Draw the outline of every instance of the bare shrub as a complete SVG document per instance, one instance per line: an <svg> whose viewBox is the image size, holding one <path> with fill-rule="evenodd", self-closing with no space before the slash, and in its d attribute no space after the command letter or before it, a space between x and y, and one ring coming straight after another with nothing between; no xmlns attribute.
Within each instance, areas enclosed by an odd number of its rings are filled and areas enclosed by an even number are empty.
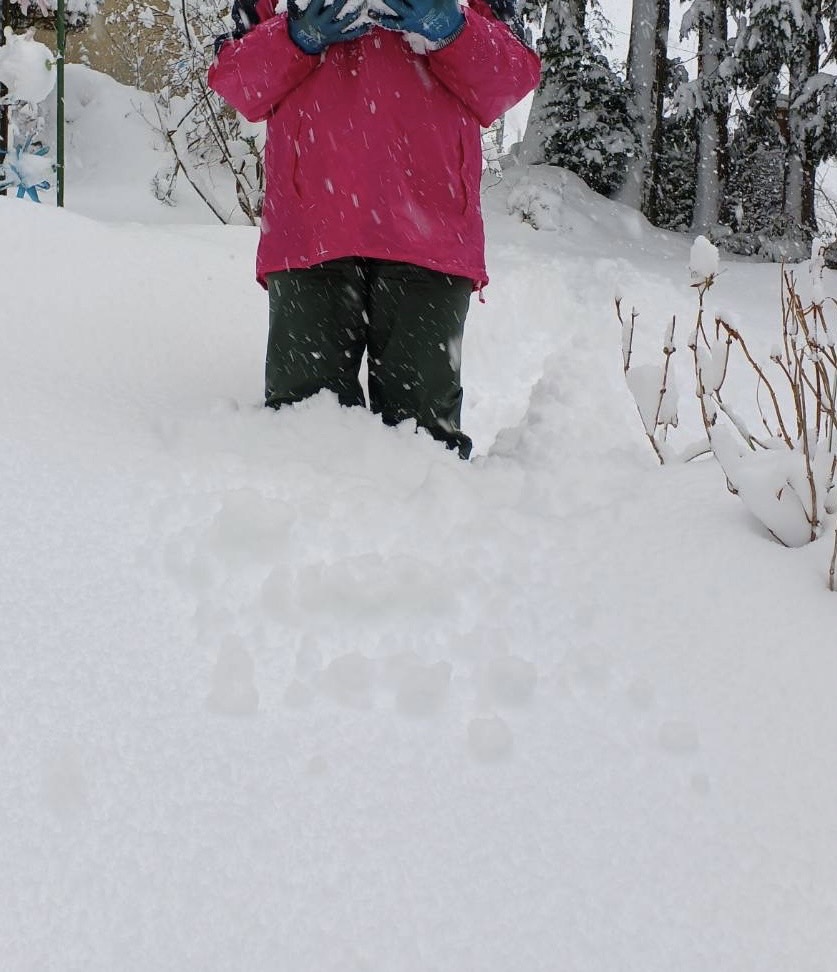
<svg viewBox="0 0 837 972"><path fill-rule="evenodd" d="M753 352L741 331L718 313L707 322L705 296L715 282L715 272L701 272L693 285L698 295L698 312L688 345L691 351L701 420L706 436L703 449L696 446L678 454L668 442L668 432L677 426L678 401L670 370L676 324L674 317L666 329L662 364L636 366L630 361L637 311L626 320L618 299L615 308L622 328L624 371L648 438L660 462L689 460L710 449L723 470L728 487L780 544L795 548L821 537L830 515L837 511L837 440L837 325L828 323L826 307L837 308L837 300L816 297L804 302L794 273L782 266L780 295L781 329L778 342L764 362ZM743 362L751 379L749 398L759 419L754 422L745 418L727 387L733 356ZM837 590L837 532L829 572L829 588Z"/></svg>

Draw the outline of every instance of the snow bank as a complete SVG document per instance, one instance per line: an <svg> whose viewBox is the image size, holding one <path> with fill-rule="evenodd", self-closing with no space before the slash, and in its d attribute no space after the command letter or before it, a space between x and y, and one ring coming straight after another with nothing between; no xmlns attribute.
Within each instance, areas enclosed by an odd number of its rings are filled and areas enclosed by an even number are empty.
<svg viewBox="0 0 837 972"><path fill-rule="evenodd" d="M833 598L821 589L821 545L787 553L768 540L726 490L714 463L658 469L624 383L614 292L663 329L679 299L688 308L688 242L659 234L567 181L557 233L540 233L508 214L506 189L486 193L491 281L486 306L475 302L465 341L466 424L481 445L467 465L407 424L390 430L366 411L341 409L327 394L277 414L260 407L265 304L251 277L256 233L242 228L121 225L116 193L110 222L0 198L0 223L15 242L16 260L0 271L5 296L0 381L2 503L0 507L0 857L0 948L6 968L329 970L579 970L831 972L837 941L833 806L836 800ZM760 326L776 268L734 264L717 282L718 299ZM101 88L86 109L103 120L118 113Z"/></svg>

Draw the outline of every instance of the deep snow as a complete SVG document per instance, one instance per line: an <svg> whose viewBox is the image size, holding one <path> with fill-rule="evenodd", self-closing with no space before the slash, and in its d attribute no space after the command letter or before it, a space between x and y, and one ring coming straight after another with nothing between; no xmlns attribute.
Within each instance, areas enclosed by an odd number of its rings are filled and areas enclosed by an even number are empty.
<svg viewBox="0 0 837 972"><path fill-rule="evenodd" d="M175 210L159 206L147 189L160 157L130 106L137 95L77 68L67 211L2 198L0 400L0 952L2 969L537 972L832 972L837 948L835 596L824 589L830 538L796 551L779 548L728 493L713 462L658 468L623 378L614 293L642 311L636 354L651 356L672 313L692 319L688 239L666 235L562 173L514 173L484 194L492 281L485 306L474 300L464 345L465 421L479 455L468 465L409 428L387 429L366 411L341 409L327 396L276 414L259 407L266 301L253 279L254 229L216 226L183 193ZM711 302L739 315L758 347L771 343L779 272L773 266L724 263ZM510 190L544 204L553 229L537 231L507 211Z"/></svg>

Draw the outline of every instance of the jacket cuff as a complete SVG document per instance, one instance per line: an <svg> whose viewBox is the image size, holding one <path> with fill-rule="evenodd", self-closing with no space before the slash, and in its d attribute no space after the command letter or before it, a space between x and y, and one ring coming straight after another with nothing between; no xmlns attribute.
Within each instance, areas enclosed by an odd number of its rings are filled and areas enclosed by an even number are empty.
<svg viewBox="0 0 837 972"><path fill-rule="evenodd" d="M461 22L450 35L440 40L431 42L428 46L428 51L438 51L448 46L458 39L465 29L467 25L467 20L463 15Z"/></svg>

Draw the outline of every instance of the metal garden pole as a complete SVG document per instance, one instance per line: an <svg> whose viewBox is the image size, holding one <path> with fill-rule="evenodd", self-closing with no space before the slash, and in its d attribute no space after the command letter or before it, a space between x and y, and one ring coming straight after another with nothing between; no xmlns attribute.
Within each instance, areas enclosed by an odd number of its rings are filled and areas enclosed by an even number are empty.
<svg viewBox="0 0 837 972"><path fill-rule="evenodd" d="M64 190L65 178L64 139L64 70L66 43L65 0L58 0L56 16L56 24L58 55L57 66L56 116L57 128L56 142L57 176L57 207L64 207Z"/></svg>
<svg viewBox="0 0 837 972"><path fill-rule="evenodd" d="M0 106L0 153L8 152L10 148L9 143L9 106L4 104ZM0 47L5 43L3 31L5 26L9 23L11 16L11 0L0 0ZM4 85L0 84L0 101L8 92ZM0 195L7 195L7 189L0 189Z"/></svg>

